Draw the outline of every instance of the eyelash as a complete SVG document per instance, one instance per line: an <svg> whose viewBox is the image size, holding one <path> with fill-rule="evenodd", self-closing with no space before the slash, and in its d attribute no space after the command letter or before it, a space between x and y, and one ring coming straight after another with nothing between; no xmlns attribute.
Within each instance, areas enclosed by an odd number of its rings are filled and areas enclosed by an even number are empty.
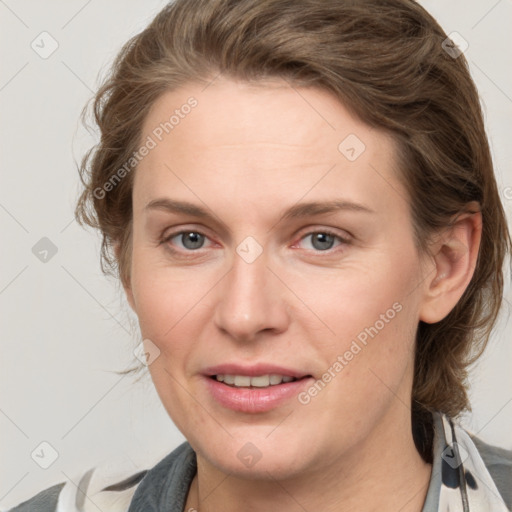
<svg viewBox="0 0 512 512"><path fill-rule="evenodd" d="M301 236L298 242L294 243L293 247L297 245L301 241L315 234L322 234L334 237L340 243L332 248L324 250L306 249L309 251L325 254L332 254L338 251L340 246L345 246L350 244L349 239L343 237L331 230L327 229L322 229L320 230L310 231ZM169 243L175 237L189 233L197 234L209 240L208 236L200 231L191 229L189 230L183 230L174 232L167 235L160 241L160 244L167 244L167 248L171 253L185 256L188 253L192 254L195 253L199 255L203 247L195 250L189 249L176 249L170 246Z"/></svg>
<svg viewBox="0 0 512 512"><path fill-rule="evenodd" d="M320 229L322 230L311 231L306 233L300 237L299 242L313 235L317 234L321 234L331 236L340 243L338 245L333 247L326 250L318 250L312 249L312 251L316 253L331 254L335 253L343 249L339 247L348 245L350 242L348 238L343 237L335 232L328 229Z"/></svg>

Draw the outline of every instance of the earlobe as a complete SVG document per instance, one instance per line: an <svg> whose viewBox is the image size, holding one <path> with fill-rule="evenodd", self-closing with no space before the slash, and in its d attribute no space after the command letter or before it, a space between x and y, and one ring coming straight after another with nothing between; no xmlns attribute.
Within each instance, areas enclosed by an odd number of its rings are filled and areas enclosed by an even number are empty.
<svg viewBox="0 0 512 512"><path fill-rule="evenodd" d="M452 225L440 234L439 239L434 243L432 259L434 263L434 268L425 280L425 291L420 310L420 320L427 323L436 323L446 317L459 301L470 282L476 266L480 244L482 229L482 219L480 210L473 213L464 213L458 216Z"/></svg>

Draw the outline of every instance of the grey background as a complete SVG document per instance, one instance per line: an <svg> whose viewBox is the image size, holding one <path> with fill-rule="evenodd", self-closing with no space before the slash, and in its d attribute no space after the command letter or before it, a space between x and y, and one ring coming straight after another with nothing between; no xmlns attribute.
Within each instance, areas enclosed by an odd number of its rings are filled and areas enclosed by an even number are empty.
<svg viewBox="0 0 512 512"><path fill-rule="evenodd" d="M125 368L131 362L138 337L136 324L116 283L102 276L98 261L99 239L95 234L82 230L73 220L73 209L78 190L77 161L95 140L79 125L79 113L98 85L98 72L106 69L123 42L143 28L165 3L161 0L47 1L0 0L0 140L1 162L0 213L2 244L0 267L0 303L2 318L0 373L0 507L10 507L47 486L70 479L75 483L86 470L102 462L131 473L151 465L184 440L167 416L148 378L139 383L111 372ZM447 33L458 31L468 42L467 57L482 98L499 183L508 216L512 218L512 184L510 131L512 115L512 77L510 72L512 0L488 1L462 1L422 0L422 4L438 19ZM488 350L471 376L473 413L464 417L464 424L484 440L512 449L512 344L510 340L509 302ZM52 40L39 34L46 30L59 45L55 52L44 60L31 46L33 40L41 52L51 48ZM51 462L53 448L59 455L46 470L39 465ZM512 299L507 285L507 302Z"/></svg>

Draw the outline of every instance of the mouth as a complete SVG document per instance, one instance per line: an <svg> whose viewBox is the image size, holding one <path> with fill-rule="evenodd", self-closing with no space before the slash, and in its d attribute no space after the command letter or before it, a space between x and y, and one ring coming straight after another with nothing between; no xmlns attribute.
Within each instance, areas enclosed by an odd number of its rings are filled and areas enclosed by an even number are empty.
<svg viewBox="0 0 512 512"><path fill-rule="evenodd" d="M303 377L298 378L287 375L273 374L266 374L254 376L245 375L223 374L219 374L213 375L210 378L231 387L238 388L267 388L300 380L311 377L311 375L307 375Z"/></svg>
<svg viewBox="0 0 512 512"><path fill-rule="evenodd" d="M299 393L314 382L312 375L272 365L262 365L248 367L240 365L224 365L209 369L205 372L203 381L206 385L206 393L217 405L230 410L243 413L264 413L278 408L286 404L291 405L297 398Z"/></svg>

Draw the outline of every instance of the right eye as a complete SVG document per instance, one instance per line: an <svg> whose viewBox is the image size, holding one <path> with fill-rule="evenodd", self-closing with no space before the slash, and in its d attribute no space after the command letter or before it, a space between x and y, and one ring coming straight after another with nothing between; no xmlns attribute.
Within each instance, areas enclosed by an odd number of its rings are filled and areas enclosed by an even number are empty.
<svg viewBox="0 0 512 512"><path fill-rule="evenodd" d="M196 251L203 248L205 241L209 239L203 234L199 232L191 230L184 230L166 235L162 242L172 245L173 250L176 246L181 251L189 252Z"/></svg>

